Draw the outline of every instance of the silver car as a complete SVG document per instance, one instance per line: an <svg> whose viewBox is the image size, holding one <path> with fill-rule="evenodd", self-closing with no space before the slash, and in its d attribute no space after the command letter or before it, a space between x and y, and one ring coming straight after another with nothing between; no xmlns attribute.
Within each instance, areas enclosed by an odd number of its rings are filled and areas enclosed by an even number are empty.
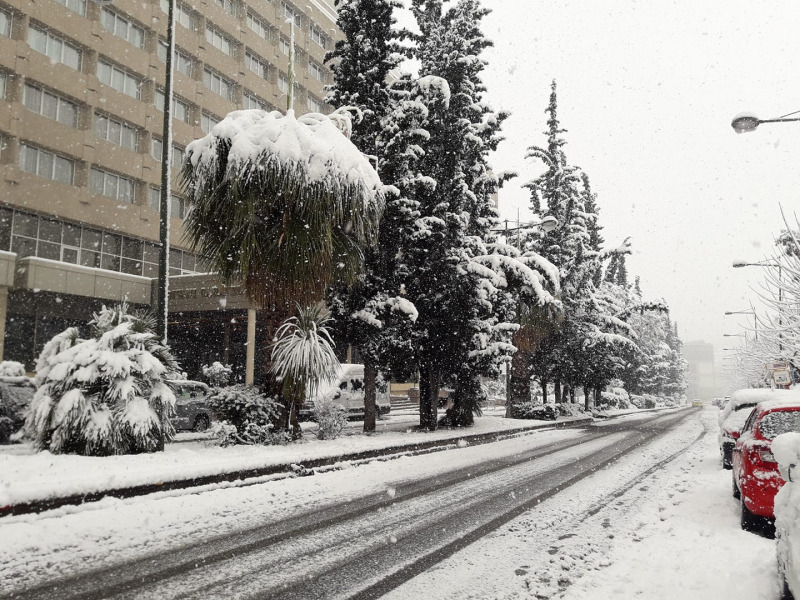
<svg viewBox="0 0 800 600"><path fill-rule="evenodd" d="M213 419L213 415L206 401L211 392L209 387L201 382L185 380L181 381L173 381L175 388L176 403L175 407L176 413L172 419L172 423L176 430L189 430L200 432L208 429Z"/></svg>

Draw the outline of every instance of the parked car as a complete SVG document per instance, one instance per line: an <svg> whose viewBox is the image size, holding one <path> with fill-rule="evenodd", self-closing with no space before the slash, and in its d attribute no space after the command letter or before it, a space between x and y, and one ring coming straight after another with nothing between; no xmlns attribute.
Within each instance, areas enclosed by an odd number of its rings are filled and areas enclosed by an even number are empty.
<svg viewBox="0 0 800 600"><path fill-rule="evenodd" d="M176 413L171 422L176 430L189 430L200 432L208 429L213 419L213 414L207 404L207 398L211 392L209 387L201 382L185 380L171 382L175 385L176 406L175 404Z"/></svg>
<svg viewBox="0 0 800 600"><path fill-rule="evenodd" d="M774 390L767 388L759 388L755 389L741 389L733 393L730 400L721 411L718 418L720 428L718 439L723 469L730 469L732 465L731 460L733 449L739 436L740 431L752 410L759 402L791 397L795 392L788 390Z"/></svg>
<svg viewBox="0 0 800 600"><path fill-rule="evenodd" d="M312 418L315 404L322 401L329 401L338 405L352 417L364 417L364 364L341 364L336 380L330 384L321 386L313 397L309 396L306 398L305 405L298 415L302 418ZM388 384L379 378L378 387L376 395L376 406L379 414L387 414L391 410Z"/></svg>
<svg viewBox="0 0 800 600"><path fill-rule="evenodd" d="M779 435L772 441L772 451L778 463L781 475L785 482L776 495L774 505L776 546L779 578L783 589L783 600L792 600L796 597L800 598L800 546L800 467L800 433L792 432Z"/></svg>
<svg viewBox="0 0 800 600"><path fill-rule="evenodd" d="M733 450L733 496L741 501L741 528L748 531L758 528L765 520L773 518L775 496L785 482L779 471L778 464L772 452L772 441L779 435L790 432L800 432L800 395L794 394L794 398L761 402L752 410L743 427Z"/></svg>
<svg viewBox="0 0 800 600"><path fill-rule="evenodd" d="M12 436L20 430L24 423L26 413L36 389L33 379L25 376L2 376L0 380L0 444L7 444L13 440Z"/></svg>

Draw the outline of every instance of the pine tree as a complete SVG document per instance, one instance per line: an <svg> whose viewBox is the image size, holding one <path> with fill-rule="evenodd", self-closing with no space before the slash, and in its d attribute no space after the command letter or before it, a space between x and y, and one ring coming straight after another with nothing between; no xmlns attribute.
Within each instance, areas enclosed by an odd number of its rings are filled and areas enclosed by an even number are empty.
<svg viewBox="0 0 800 600"><path fill-rule="evenodd" d="M489 169L488 154L501 142L500 128L507 115L493 111L483 100L485 89L480 77L486 63L479 55L492 44L480 31L480 21L488 12L475 0L461 0L446 10L440 0L413 0L412 6L421 34L416 39L415 57L420 60L422 80L446 81L448 94L441 114L427 120L427 138L419 149L424 153L416 168L426 181L414 191L419 213L414 247L408 250L409 275L405 290L420 314L414 326L415 353L420 372L420 426L431 429L436 428L438 391L445 382L455 387L455 405L448 417L452 424L469 425L481 401L480 375L497 373L500 364L511 359L516 302L511 289L527 287L538 305L554 301L543 285L544 276L519 260L519 253L497 241L492 229L498 218L490 198L501 182ZM531 261L537 269L543 264Z"/></svg>
<svg viewBox="0 0 800 600"><path fill-rule="evenodd" d="M335 0L338 13L337 24L345 36L325 58L330 63L334 78L326 101L336 106L353 107L361 116L353 125L351 140L363 153L375 157L384 183L391 184L395 173L385 172L392 153L407 151L398 140L388 143L398 123L390 118L399 97L391 90L389 74L402 60L398 41L402 33L395 29L394 11L402 5L396 0ZM351 287L339 286L333 290L328 299L343 340L357 349L365 364L365 408L364 431L374 431L376 423L376 384L378 367L390 368L398 349L396 344L387 345L386 340L397 342L400 336L394 329L408 326L403 322L417 313L413 306L401 297L395 261L406 226L403 221L413 217L413 208L405 198L387 198L387 204L379 230L377 246L365 252L364 275L356 285Z"/></svg>

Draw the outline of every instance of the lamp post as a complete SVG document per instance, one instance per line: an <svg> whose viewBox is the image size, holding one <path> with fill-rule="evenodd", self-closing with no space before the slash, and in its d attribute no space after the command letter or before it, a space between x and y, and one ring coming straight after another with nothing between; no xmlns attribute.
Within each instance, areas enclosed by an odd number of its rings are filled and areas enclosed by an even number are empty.
<svg viewBox="0 0 800 600"><path fill-rule="evenodd" d="M782 265L778 262L772 262L766 261L754 262L736 261L732 263L732 268L740 268L750 266L768 267L777 268L778 276L778 320L779 330L778 334L779 338L779 352L783 352L782 337L782 300L783 296L782 291Z"/></svg>
<svg viewBox="0 0 800 600"><path fill-rule="evenodd" d="M800 113L800 111L796 111L780 117L769 119L761 119L751 113L741 113L732 119L731 126L737 134L752 132L756 130L759 125L763 123L788 122L800 121L800 117L788 118L792 115Z"/></svg>
<svg viewBox="0 0 800 600"><path fill-rule="evenodd" d="M175 24L175 0L168 0L167 43L167 50L165 64L165 81L163 115L161 184L159 213L160 217L159 236L160 244L157 307L157 322L156 331L159 338L166 344L167 340L170 234L171 204L171 166L173 150L172 137L172 125L173 71L172 67L175 48L174 32Z"/></svg>
<svg viewBox="0 0 800 600"><path fill-rule="evenodd" d="M509 232L518 231L530 228L539 228L546 233L554 230L558 225L558 220L552 216L547 216L538 221L525 222L504 220L505 226L503 229L492 229L493 232L504 233L506 238L507 243ZM517 237L517 249L520 250L521 241L519 235ZM509 222L516 223L516 227L509 227Z"/></svg>
<svg viewBox="0 0 800 600"><path fill-rule="evenodd" d="M758 341L758 322L757 315L754 310L746 310L744 311L727 311L723 314L726 316L745 314L753 315L754 319L754 327L755 341Z"/></svg>

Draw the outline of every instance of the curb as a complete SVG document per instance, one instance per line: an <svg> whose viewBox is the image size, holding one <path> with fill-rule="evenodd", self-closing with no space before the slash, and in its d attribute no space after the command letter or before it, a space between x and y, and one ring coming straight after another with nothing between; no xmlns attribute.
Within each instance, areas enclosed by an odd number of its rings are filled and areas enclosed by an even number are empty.
<svg viewBox="0 0 800 600"><path fill-rule="evenodd" d="M309 460L301 464L291 463L284 463L257 468L239 470L187 479L140 485L46 499L9 505L0 507L0 518L15 515L33 514L66 506L76 506L92 502L96 502L108 497L122 499L133 498L159 492L188 489L195 487L234 482L277 474L290 474L301 475L310 474L310 469L334 465L341 462L369 460L374 458L411 453L421 453L445 450L457 447L464 443L468 445L481 445L547 429L560 429L585 426L595 421L591 416L582 418L560 421L527 427L520 427L499 431L468 435L440 440L423 441L412 444L405 444L335 456Z"/></svg>

